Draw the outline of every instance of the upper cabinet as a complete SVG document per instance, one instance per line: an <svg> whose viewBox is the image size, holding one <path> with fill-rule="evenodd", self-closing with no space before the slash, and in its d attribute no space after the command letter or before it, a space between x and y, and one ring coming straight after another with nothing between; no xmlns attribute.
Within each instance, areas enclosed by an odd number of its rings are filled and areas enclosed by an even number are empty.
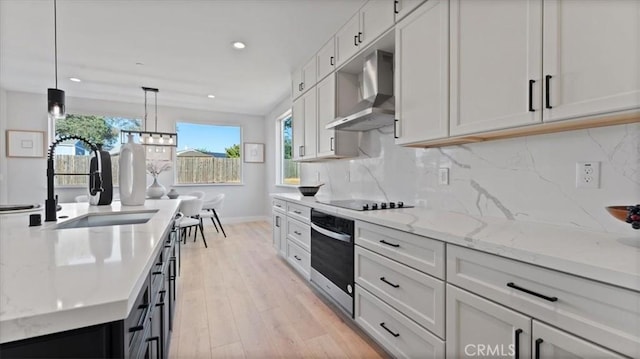
<svg viewBox="0 0 640 359"><path fill-rule="evenodd" d="M451 99L450 135L459 135L525 125L541 123L542 119L541 98L542 0L503 1L483 0L450 0L451 40L451 70L450 79Z"/></svg>
<svg viewBox="0 0 640 359"><path fill-rule="evenodd" d="M357 53L360 49L365 47L394 24L394 2L391 0L370 0L335 34L336 50L336 66L340 65Z"/></svg>
<svg viewBox="0 0 640 359"><path fill-rule="evenodd" d="M341 131L333 129L325 129L325 126L336 118L336 75L335 72L317 84L317 109L318 129L317 158L331 158L350 157L358 155L358 132Z"/></svg>
<svg viewBox="0 0 640 359"><path fill-rule="evenodd" d="M294 99L298 97L310 89L316 84L317 80L317 69L316 56L315 56L307 62L302 68L293 72L292 77L292 91Z"/></svg>
<svg viewBox="0 0 640 359"><path fill-rule="evenodd" d="M320 81L332 72L335 68L336 61L335 52L335 39L333 36L318 52L316 56L317 68L317 80Z"/></svg>
<svg viewBox="0 0 640 359"><path fill-rule="evenodd" d="M545 88L543 121L554 121L623 110L640 108L640 1L615 0L611 1L586 1L548 0L544 3L544 23L543 66Z"/></svg>
<svg viewBox="0 0 640 359"><path fill-rule="evenodd" d="M413 10L426 0L394 0L394 7L395 21L397 22L401 20Z"/></svg>
<svg viewBox="0 0 640 359"><path fill-rule="evenodd" d="M395 78L396 144L409 144L414 142L448 137L449 131L449 8L447 0L431 0L396 25Z"/></svg>
<svg viewBox="0 0 640 359"><path fill-rule="evenodd" d="M294 102L292 114L293 138L292 144L293 160L308 160L316 157L317 116L316 97L316 88L314 87Z"/></svg>

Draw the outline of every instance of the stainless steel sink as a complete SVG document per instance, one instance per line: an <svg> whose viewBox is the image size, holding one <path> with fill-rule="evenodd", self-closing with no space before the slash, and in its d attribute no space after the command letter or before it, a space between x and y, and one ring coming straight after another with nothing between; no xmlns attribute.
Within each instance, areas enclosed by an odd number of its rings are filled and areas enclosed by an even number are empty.
<svg viewBox="0 0 640 359"><path fill-rule="evenodd" d="M159 210L143 210L139 211L114 212L104 213L90 213L64 222L57 225L56 229L82 228L89 227L111 226L118 225L139 224L146 223Z"/></svg>

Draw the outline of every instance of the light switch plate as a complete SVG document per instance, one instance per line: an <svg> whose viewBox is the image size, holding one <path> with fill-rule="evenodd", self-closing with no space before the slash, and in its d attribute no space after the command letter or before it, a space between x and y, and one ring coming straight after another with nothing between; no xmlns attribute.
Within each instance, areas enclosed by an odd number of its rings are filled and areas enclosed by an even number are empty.
<svg viewBox="0 0 640 359"><path fill-rule="evenodd" d="M449 185L449 168L443 168L445 167L441 168L440 167L439 172L438 181L440 185Z"/></svg>
<svg viewBox="0 0 640 359"><path fill-rule="evenodd" d="M596 189L600 187L600 162L576 162L576 188L591 189Z"/></svg>

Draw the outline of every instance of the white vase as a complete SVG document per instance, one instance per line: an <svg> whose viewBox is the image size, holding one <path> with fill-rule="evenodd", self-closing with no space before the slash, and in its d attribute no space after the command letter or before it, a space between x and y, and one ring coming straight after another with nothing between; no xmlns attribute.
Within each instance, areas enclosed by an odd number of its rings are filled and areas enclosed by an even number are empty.
<svg viewBox="0 0 640 359"><path fill-rule="evenodd" d="M143 146L134 142L133 135L128 135L128 142L121 147L119 158L119 191L121 204L127 206L144 205L146 196L146 154Z"/></svg>
<svg viewBox="0 0 640 359"><path fill-rule="evenodd" d="M147 186L146 193L147 197L151 199L159 199L164 195L166 191L164 186L160 185L157 181L157 177L154 177L154 180L152 184L148 187Z"/></svg>

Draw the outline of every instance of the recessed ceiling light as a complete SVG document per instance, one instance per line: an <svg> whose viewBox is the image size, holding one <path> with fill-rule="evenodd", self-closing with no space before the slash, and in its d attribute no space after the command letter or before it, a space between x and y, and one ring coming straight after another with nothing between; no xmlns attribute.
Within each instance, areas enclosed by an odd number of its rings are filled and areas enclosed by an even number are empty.
<svg viewBox="0 0 640 359"><path fill-rule="evenodd" d="M72 77L68 79L71 81L74 82L81 82L81 79L73 77Z"/></svg>
<svg viewBox="0 0 640 359"><path fill-rule="evenodd" d="M215 95L210 94L208 95L206 96L211 99L215 98Z"/></svg>
<svg viewBox="0 0 640 359"><path fill-rule="evenodd" d="M237 49L244 49L246 47L245 43L238 41L232 43L232 46Z"/></svg>

